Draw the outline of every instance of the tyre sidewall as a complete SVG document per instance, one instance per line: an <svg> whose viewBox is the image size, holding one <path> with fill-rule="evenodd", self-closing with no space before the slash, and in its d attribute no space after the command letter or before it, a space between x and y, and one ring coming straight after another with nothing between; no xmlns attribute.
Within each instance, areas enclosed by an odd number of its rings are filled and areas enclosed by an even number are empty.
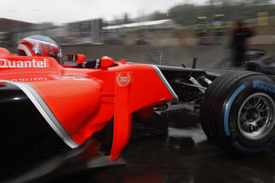
<svg viewBox="0 0 275 183"><path fill-rule="evenodd" d="M274 102L275 96L275 85L271 84L271 80L265 76L254 76L245 78L234 84L232 88L226 97L226 99L223 105L221 114L220 119L224 124L220 125L219 132L223 134L221 134L222 139L227 148L234 152L251 153L256 153L261 151L271 144L274 138L275 134L275 129L274 131L275 125L272 126L273 130L271 130L269 134L264 137L260 139L255 140L247 139L240 131L238 123L238 116L239 110L246 99L250 96L255 93L262 93L267 95L273 99ZM275 116L273 116L273 120L275 120Z"/></svg>

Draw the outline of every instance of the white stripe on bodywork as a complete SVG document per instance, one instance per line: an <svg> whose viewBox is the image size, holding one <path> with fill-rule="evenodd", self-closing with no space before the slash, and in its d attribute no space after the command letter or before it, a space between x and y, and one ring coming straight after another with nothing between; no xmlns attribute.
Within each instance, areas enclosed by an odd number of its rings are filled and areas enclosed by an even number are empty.
<svg viewBox="0 0 275 183"><path fill-rule="evenodd" d="M79 145L71 138L67 132L54 115L42 98L35 89L28 84L27 83L15 82L4 81L4 82L12 84L20 88L29 98L47 122L60 138L71 148L77 148Z"/></svg>
<svg viewBox="0 0 275 183"><path fill-rule="evenodd" d="M169 91L174 98L174 100L179 101L179 99L177 95L174 91L172 87L171 87L169 83L166 79L164 75L163 75L161 71L158 67L154 65L149 65L154 68L154 69L158 75Z"/></svg>

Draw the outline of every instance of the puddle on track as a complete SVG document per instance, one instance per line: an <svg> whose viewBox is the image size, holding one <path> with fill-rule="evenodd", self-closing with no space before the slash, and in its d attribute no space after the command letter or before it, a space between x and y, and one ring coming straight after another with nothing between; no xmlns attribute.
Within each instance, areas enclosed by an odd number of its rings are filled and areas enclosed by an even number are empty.
<svg viewBox="0 0 275 183"><path fill-rule="evenodd" d="M120 183L211 183L215 182L222 183L230 183L234 182L243 183L269 183L274 182L275 158L274 153L275 149L275 145L273 145L262 153L257 155L241 157L232 156L223 151L214 144L208 141L200 126L198 112L194 112L190 107L181 107L177 106L173 110L162 113L163 120L167 120L168 124L168 132L161 135L142 137L132 139L124 151L122 157L127 163L126 165L105 169L91 170L69 177L55 180L50 182L58 182L62 181L71 182Z"/></svg>

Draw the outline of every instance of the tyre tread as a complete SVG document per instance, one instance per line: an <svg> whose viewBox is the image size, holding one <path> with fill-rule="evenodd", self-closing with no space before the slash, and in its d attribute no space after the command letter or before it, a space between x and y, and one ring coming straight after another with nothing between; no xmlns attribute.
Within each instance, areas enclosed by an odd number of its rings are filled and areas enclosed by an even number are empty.
<svg viewBox="0 0 275 183"><path fill-rule="evenodd" d="M232 88L235 83L242 79L253 76L261 76L264 74L254 72L244 71L240 71L238 72L231 72L220 77L214 80L210 86L207 89L204 95L204 97L201 103L200 114L200 119L202 128L205 133L209 139L216 143L218 145L223 148L226 148L221 138L219 130L219 119L220 109L222 108L223 102L226 96L227 96L227 92Z"/></svg>

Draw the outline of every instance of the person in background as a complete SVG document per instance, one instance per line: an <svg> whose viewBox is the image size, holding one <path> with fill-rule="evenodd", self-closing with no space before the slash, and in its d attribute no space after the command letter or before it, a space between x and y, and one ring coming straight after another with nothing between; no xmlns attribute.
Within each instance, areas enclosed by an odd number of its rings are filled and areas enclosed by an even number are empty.
<svg viewBox="0 0 275 183"><path fill-rule="evenodd" d="M236 27L231 29L231 40L232 38L231 48L233 52L233 58L232 62L233 66L238 67L242 66L244 64L245 60L245 53L247 49L248 45L247 42L247 38L249 38L253 36L252 27L250 26L244 26L242 21L240 20L238 20L236 24L238 25Z"/></svg>

